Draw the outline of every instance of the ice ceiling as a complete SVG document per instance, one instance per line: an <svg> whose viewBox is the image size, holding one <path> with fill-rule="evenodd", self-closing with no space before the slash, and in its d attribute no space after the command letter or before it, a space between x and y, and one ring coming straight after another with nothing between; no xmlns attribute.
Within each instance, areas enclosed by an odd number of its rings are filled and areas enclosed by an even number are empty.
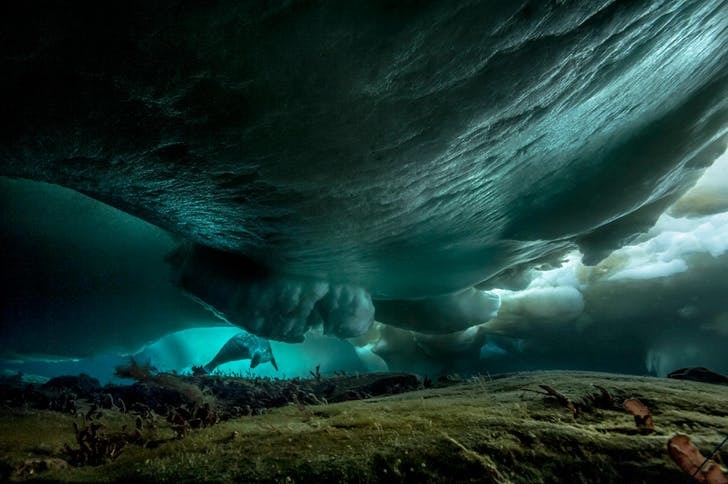
<svg viewBox="0 0 728 484"><path fill-rule="evenodd" d="M1 357L78 357L109 352L129 352L174 331L229 322L274 340L298 343L313 331L350 340L368 366L441 371L575 366L661 373L695 359L725 371L728 312L725 279L728 202L725 155L728 126L728 1L675 2L556 2L362 3L260 2L193 4L173 2L48 6L41 12L24 5L3 6L0 93L6 121L0 135L0 168L3 283Z"/></svg>

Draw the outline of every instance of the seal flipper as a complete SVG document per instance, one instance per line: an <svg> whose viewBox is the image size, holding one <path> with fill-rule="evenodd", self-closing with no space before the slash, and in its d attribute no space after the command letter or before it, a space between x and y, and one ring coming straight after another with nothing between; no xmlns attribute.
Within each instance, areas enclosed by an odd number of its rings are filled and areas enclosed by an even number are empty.
<svg viewBox="0 0 728 484"><path fill-rule="evenodd" d="M277 372L279 370L279 368L276 361L274 356L273 356L271 352L271 357L270 361L271 363L274 367Z"/></svg>
<svg viewBox="0 0 728 484"><path fill-rule="evenodd" d="M214 359L210 361L210 362L203 366L204 371L208 374L210 374L215 370L218 365L216 359Z"/></svg>

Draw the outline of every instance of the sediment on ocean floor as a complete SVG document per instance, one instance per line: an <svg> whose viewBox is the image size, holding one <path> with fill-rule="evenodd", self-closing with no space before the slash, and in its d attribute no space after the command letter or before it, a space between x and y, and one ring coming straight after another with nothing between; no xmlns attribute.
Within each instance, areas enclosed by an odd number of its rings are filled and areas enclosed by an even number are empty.
<svg viewBox="0 0 728 484"><path fill-rule="evenodd" d="M359 393L365 399L312 404L298 400L251 415L238 416L189 429L183 435L175 430L175 421L155 414L144 419L138 432L135 412L98 408L87 419L67 413L4 405L0 414L0 458L3 480L36 479L75 481L159 481L209 479L216 481L361 482L392 481L555 482L568 478L581 482L683 482L687 477L670 458L666 442L676 434L687 434L706 457L723 438L728 425L728 386L686 381L596 373L547 371L443 382L441 388L426 388L380 397ZM127 442L117 455L97 465L69 465L68 448L79 449L78 433L97 422L99 435L136 435L141 442ZM626 399L635 399L648 408L655 428L647 432L635 426L636 419L621 406ZM341 376L353 386L358 377L370 387L379 376ZM326 377L301 380L313 385L324 384ZM78 414L92 410L87 402L79 402ZM563 399L547 392L541 384L558 393ZM405 389L384 385L389 392ZM228 379L217 378L223 387Z"/></svg>

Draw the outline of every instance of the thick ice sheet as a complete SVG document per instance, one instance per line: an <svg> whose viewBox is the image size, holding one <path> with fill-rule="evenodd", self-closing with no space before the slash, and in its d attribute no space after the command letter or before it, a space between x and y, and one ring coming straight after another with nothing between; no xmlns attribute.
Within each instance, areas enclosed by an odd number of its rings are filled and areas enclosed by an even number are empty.
<svg viewBox="0 0 728 484"><path fill-rule="evenodd" d="M308 328L320 326L331 335L353 336L367 331L379 302L388 323L435 333L463 329L494 314L495 304L452 303L459 293L494 300L471 287L494 289L499 281L523 282L518 273L577 246L588 264L595 264L648 228L724 149L728 118L728 3L718 0L671 2L472 2L449 4L259 2L196 4L134 2L116 5L6 6L1 17L0 99L8 121L0 132L0 174L61 184L128 212L177 235L187 247L218 251L218 266L233 268L220 278L214 266L196 265L178 285L229 321L266 336L298 342ZM677 258L612 274L619 280L661 276L686 268ZM582 303L572 289L541 289L536 296L546 299L557 293L564 309L574 316ZM522 298L515 315L536 313L551 321L541 304ZM437 317L411 322L395 309L416 306ZM62 319L78 330L89 320L66 311ZM53 328L54 315L38 315L39 328ZM13 325L31 319L15 313Z"/></svg>
<svg viewBox="0 0 728 484"><path fill-rule="evenodd" d="M79 190L200 243L250 257L281 272L361 286L378 298L409 298L453 292L482 281L515 264L537 258L564 239L582 242L584 252L614 246L652 221L674 194L687 188L701 166L715 158L714 144L726 131L728 22L724 0L677 2L461 2L457 5L378 3L289 4L277 6L263 2L175 5L173 16L165 2L150 4L48 6L40 11L23 6L8 7L3 17L4 49L0 95L8 120L0 141L0 173L53 181ZM623 225L614 222L635 212Z"/></svg>

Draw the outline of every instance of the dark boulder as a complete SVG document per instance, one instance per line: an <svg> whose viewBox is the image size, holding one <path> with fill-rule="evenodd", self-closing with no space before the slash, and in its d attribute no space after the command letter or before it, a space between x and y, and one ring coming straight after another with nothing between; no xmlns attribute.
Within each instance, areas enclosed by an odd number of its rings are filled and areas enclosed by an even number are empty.
<svg viewBox="0 0 728 484"><path fill-rule="evenodd" d="M728 376L726 376L703 367L691 367L687 368L682 368L674 371L667 375L668 378L697 381L700 382L718 384L728 384Z"/></svg>

